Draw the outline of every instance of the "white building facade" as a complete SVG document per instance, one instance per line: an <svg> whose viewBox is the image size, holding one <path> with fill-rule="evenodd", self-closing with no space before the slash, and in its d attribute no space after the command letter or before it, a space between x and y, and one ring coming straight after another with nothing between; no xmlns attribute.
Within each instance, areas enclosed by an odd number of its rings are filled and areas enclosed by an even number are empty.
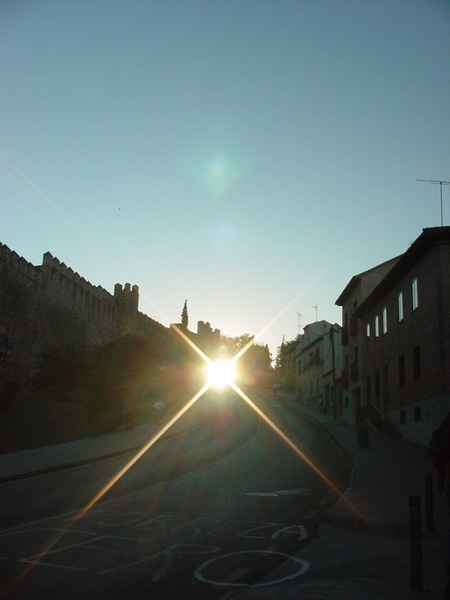
<svg viewBox="0 0 450 600"><path fill-rule="evenodd" d="M325 410L338 410L337 384L341 377L342 363L341 329L340 325L328 323L325 319L305 326L302 338L296 347L295 360L295 395L300 404L317 405L320 398Z"/></svg>

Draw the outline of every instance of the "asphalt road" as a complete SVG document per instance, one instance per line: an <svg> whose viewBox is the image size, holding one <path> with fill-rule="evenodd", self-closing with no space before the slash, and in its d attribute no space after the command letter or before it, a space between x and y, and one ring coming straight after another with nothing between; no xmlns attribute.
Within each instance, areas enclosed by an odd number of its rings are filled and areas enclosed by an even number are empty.
<svg viewBox="0 0 450 600"><path fill-rule="evenodd" d="M345 487L350 473L350 460L323 431L312 422L299 418L291 408L270 394L249 392L249 396L288 437L284 440L244 402L232 392L220 398L206 397L200 401L211 402L212 416L201 428L187 429L185 434L151 449L101 500L85 513L81 512L84 506L124 463L127 457L1 486L1 508L6 514L0 534L0 581L8 581L6 598L22 599L91 598L100 599L157 597L161 599L183 598L214 599L236 586L273 584L271 572L282 564L281 579L299 578L310 567L299 552L312 536L326 509L337 498L327 481L332 478L334 485ZM302 451L318 468L316 472L302 457Z"/></svg>

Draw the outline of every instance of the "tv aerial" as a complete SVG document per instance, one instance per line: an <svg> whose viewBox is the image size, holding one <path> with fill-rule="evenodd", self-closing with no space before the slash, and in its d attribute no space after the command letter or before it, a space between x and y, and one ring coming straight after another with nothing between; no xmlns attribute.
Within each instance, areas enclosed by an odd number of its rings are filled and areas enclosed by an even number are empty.
<svg viewBox="0 0 450 600"><path fill-rule="evenodd" d="M416 181L420 182L424 182L432 184L439 185L440 187L440 199L441 219L441 228L443 225L443 209L442 190L442 186L445 185L450 185L450 181L429 180L421 179L416 179Z"/></svg>

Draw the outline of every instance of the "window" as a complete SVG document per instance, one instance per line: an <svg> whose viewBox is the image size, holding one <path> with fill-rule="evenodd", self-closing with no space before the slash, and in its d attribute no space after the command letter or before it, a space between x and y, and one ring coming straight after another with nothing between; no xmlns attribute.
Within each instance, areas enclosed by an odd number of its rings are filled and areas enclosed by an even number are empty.
<svg viewBox="0 0 450 600"><path fill-rule="evenodd" d="M418 287L417 278L415 278L411 283L411 303L412 309L413 311L417 309L418 307Z"/></svg>
<svg viewBox="0 0 450 600"><path fill-rule="evenodd" d="M419 406L414 408L414 420L416 421L420 421L421 419L421 407Z"/></svg>
<svg viewBox="0 0 450 600"><path fill-rule="evenodd" d="M397 297L397 304L398 322L404 321L403 320L404 316L403 309L403 292L400 292Z"/></svg>
<svg viewBox="0 0 450 600"><path fill-rule="evenodd" d="M419 380L421 377L421 363L420 350L420 346L418 346L413 349L413 374L414 380Z"/></svg>
<svg viewBox="0 0 450 600"><path fill-rule="evenodd" d="M400 424L405 424L406 422L406 412L407 411L403 410L401 411L400 412Z"/></svg>
<svg viewBox="0 0 450 600"><path fill-rule="evenodd" d="M399 386L403 386L405 383L405 357L401 355L398 359L398 376Z"/></svg>
<svg viewBox="0 0 450 600"><path fill-rule="evenodd" d="M385 306L382 310L382 333L384 336L387 332L387 309Z"/></svg>
<svg viewBox="0 0 450 600"><path fill-rule="evenodd" d="M380 372L378 369L375 373L375 397L379 397L380 395Z"/></svg>
<svg viewBox="0 0 450 600"><path fill-rule="evenodd" d="M374 319L374 333L375 339L378 339L379 337L379 317L377 314Z"/></svg>
<svg viewBox="0 0 450 600"><path fill-rule="evenodd" d="M367 323L366 328L366 338L370 338L371 331L370 327L370 323Z"/></svg>

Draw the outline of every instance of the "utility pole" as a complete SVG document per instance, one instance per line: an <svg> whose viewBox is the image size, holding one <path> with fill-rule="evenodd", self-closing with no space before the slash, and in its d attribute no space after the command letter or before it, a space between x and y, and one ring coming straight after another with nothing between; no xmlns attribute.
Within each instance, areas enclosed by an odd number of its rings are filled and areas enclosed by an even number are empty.
<svg viewBox="0 0 450 600"><path fill-rule="evenodd" d="M297 311L298 321L298 337L300 334L301 324L301 320L302 314L298 312Z"/></svg>
<svg viewBox="0 0 450 600"><path fill-rule="evenodd" d="M440 200L441 220L441 228L443 225L443 207L442 190L442 186L445 185L450 185L449 181L428 180L420 179L416 179L416 181L421 182L426 182L432 184L439 185L440 187Z"/></svg>

